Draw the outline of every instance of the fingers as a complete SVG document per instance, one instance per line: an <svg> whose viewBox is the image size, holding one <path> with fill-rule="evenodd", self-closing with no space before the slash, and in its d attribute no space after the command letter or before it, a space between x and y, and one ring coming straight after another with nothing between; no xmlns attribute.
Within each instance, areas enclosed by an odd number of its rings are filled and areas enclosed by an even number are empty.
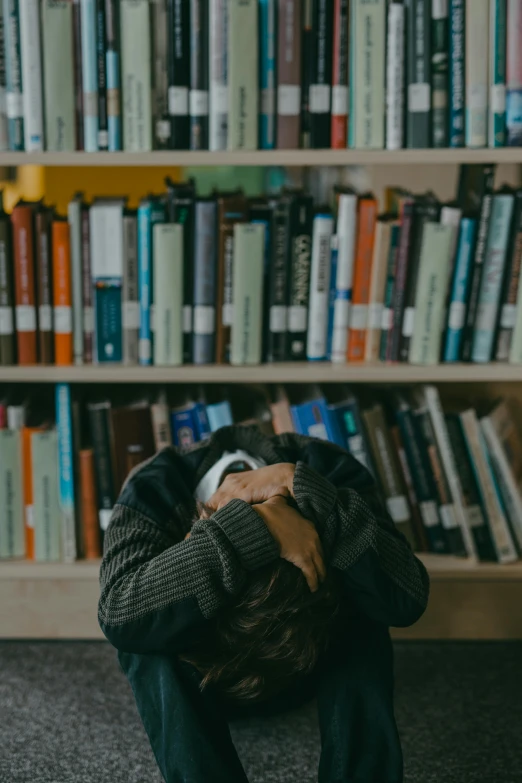
<svg viewBox="0 0 522 783"><path fill-rule="evenodd" d="M316 551L313 556L313 561L316 572L320 583L324 582L326 575L326 569L324 563L323 557L319 551Z"/></svg>
<svg viewBox="0 0 522 783"><path fill-rule="evenodd" d="M319 586L319 581L318 574L314 562L311 558L305 561L298 565L298 566L304 575L307 582L309 588L312 593L317 591Z"/></svg>

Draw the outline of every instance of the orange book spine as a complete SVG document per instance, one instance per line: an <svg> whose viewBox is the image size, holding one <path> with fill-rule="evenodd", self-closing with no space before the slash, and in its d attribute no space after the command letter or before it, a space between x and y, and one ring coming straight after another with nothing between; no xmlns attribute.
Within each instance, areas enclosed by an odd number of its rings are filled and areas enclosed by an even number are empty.
<svg viewBox="0 0 522 783"><path fill-rule="evenodd" d="M21 432L22 434L22 461L23 483L24 518L25 526L25 538L26 558L30 560L35 560L35 539L34 530L33 497L32 458L31 436L35 432L41 431L43 427L24 427Z"/></svg>
<svg viewBox="0 0 522 783"><path fill-rule="evenodd" d="M348 15L348 0L335 0L334 9L333 63L332 76L332 106L331 129L331 149L343 149L347 147L348 125L348 44L349 38Z"/></svg>
<svg viewBox="0 0 522 783"><path fill-rule="evenodd" d="M350 324L348 338L347 361L360 361L364 360L367 327L368 321L368 307L370 290L371 272L377 214L377 202L372 196L360 199L358 210L358 228L352 296L352 305L350 313Z"/></svg>
<svg viewBox="0 0 522 783"><path fill-rule="evenodd" d="M101 557L101 546L95 478L94 454L93 449L82 449L79 453L80 506L83 546L85 559L95 559Z"/></svg>
<svg viewBox="0 0 522 783"><path fill-rule="evenodd" d="M68 222L61 220L54 220L52 226L53 280L54 330L55 364L60 365L69 365L73 363L72 301L71 290L70 235Z"/></svg>

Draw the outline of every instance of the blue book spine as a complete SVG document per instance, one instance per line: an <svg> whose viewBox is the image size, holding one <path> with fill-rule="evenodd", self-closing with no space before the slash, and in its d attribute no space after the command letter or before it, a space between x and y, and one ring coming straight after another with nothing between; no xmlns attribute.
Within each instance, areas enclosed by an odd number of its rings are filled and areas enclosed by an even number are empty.
<svg viewBox="0 0 522 783"><path fill-rule="evenodd" d="M96 13L96 0L81 0L81 44L82 66L83 103L84 125L84 148L86 152L98 151L98 105L97 62Z"/></svg>
<svg viewBox="0 0 522 783"><path fill-rule="evenodd" d="M198 433L198 440L205 440L209 438L211 434L211 430L207 414L206 406L202 403L197 402L195 406L195 416Z"/></svg>
<svg viewBox="0 0 522 783"><path fill-rule="evenodd" d="M522 146L522 89L518 89L508 88L506 98L506 112L507 142L508 146L514 146L518 147Z"/></svg>
<svg viewBox="0 0 522 783"><path fill-rule="evenodd" d="M506 46L507 24L507 0L494 0L490 4L490 50L489 54L490 60L490 89L488 142L490 147L504 147L506 143Z"/></svg>
<svg viewBox="0 0 522 783"><path fill-rule="evenodd" d="M331 410L335 413L343 438L342 446L367 469L374 478L377 475L375 469L361 420L357 401L342 404L331 406Z"/></svg>
<svg viewBox="0 0 522 783"><path fill-rule="evenodd" d="M108 49L106 53L107 88L108 100L108 147L109 151L122 151L122 131L120 110L119 106L120 84L120 70L119 53L113 49Z"/></svg>
<svg viewBox="0 0 522 783"><path fill-rule="evenodd" d="M346 437L342 423L342 422L338 416L335 406L327 405L325 415L325 423L328 435L328 440L346 450Z"/></svg>
<svg viewBox="0 0 522 783"><path fill-rule="evenodd" d="M326 403L324 399L320 398L309 402L291 406L291 413L295 429L297 433L323 440L329 440L327 427L325 420L325 413L327 413Z"/></svg>
<svg viewBox="0 0 522 783"><path fill-rule="evenodd" d="M8 133L9 149L15 151L24 151L23 91L21 57L19 0L3 0L4 31L5 43L6 95L6 110L8 121Z"/></svg>
<svg viewBox="0 0 522 783"><path fill-rule="evenodd" d="M477 310L473 333L472 353L471 360L478 363L490 362L492 356L502 282L507 253L514 202L514 196L510 194L496 194L493 199L492 211Z"/></svg>
<svg viewBox="0 0 522 783"><path fill-rule="evenodd" d="M178 411L174 410L171 414L171 425L173 444L179 447L186 447L198 442L199 437L194 414L194 407Z"/></svg>
<svg viewBox="0 0 522 783"><path fill-rule="evenodd" d="M229 426L233 424L232 414L229 402L226 400L219 403L211 404L207 405L207 416L211 432L214 432L218 430L222 427Z"/></svg>
<svg viewBox="0 0 522 783"><path fill-rule="evenodd" d="M58 438L59 495L59 500L62 516L62 532L63 558L65 562L73 562L76 558L75 507L74 478L74 457L71 414L71 398L69 384L57 384L55 390L56 421Z"/></svg>
<svg viewBox="0 0 522 783"><path fill-rule="evenodd" d="M104 363L122 362L123 358L122 304L122 287L121 278L105 278L94 281L95 332L96 346L96 363Z"/></svg>
<svg viewBox="0 0 522 783"><path fill-rule="evenodd" d="M465 139L465 0L450 0L449 18L450 22L450 88L449 92L450 104L450 134L449 139L450 147L454 148L463 147Z"/></svg>
<svg viewBox="0 0 522 783"><path fill-rule="evenodd" d="M328 319L327 342L327 357L330 362L332 358L332 347L334 326L335 308L335 304L337 297L337 290L336 286L337 280L338 252L338 237L334 234L331 241L331 256L330 279L330 286L329 309Z"/></svg>
<svg viewBox="0 0 522 783"><path fill-rule="evenodd" d="M260 125L260 143L261 149L271 149L275 148L276 122L276 83L276 0L260 0L259 4L260 42L260 88L261 102Z"/></svg>
<svg viewBox="0 0 522 783"><path fill-rule="evenodd" d="M448 314L448 322L443 357L443 362L459 362L460 348L464 324L468 286L472 267L477 227L477 220L464 217L461 222L459 240L455 267L451 291L451 296Z"/></svg>

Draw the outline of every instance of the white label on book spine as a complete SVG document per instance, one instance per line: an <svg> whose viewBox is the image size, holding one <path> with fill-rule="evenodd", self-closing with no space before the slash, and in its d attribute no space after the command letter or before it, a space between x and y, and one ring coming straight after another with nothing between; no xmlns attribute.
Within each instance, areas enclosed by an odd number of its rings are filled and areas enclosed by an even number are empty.
<svg viewBox="0 0 522 783"><path fill-rule="evenodd" d="M368 313L368 328L373 329L380 329L382 324L383 304L381 303L370 303Z"/></svg>
<svg viewBox="0 0 522 783"><path fill-rule="evenodd" d="M439 507L439 511L442 524L444 528L450 530L458 527L458 523L456 517L453 505L446 504Z"/></svg>
<svg viewBox="0 0 522 783"><path fill-rule="evenodd" d="M408 110L413 113L427 112L430 110L431 100L431 91L429 83L417 83L408 85Z"/></svg>
<svg viewBox="0 0 522 783"><path fill-rule="evenodd" d="M501 114L505 112L506 108L506 84L496 84L491 86L490 99L491 111L496 114Z"/></svg>
<svg viewBox="0 0 522 783"><path fill-rule="evenodd" d="M61 306L55 306L54 311L54 330L56 334L72 334L72 307L63 305Z"/></svg>
<svg viewBox="0 0 522 783"><path fill-rule="evenodd" d="M102 531L106 531L109 525L112 515L112 509L109 510L105 509L99 509L99 519L100 527Z"/></svg>
<svg viewBox="0 0 522 783"><path fill-rule="evenodd" d="M480 527L484 524L484 520L480 506L476 505L466 507L466 514L468 526L470 528L475 528Z"/></svg>
<svg viewBox="0 0 522 783"><path fill-rule="evenodd" d="M228 303L223 305L222 310L222 326L232 326L233 324L234 311L234 307L232 303Z"/></svg>
<svg viewBox="0 0 522 783"><path fill-rule="evenodd" d="M408 521L410 517L408 505L406 498L403 494L398 496L394 496L386 499L386 504L390 515L395 523L399 523Z"/></svg>
<svg viewBox="0 0 522 783"><path fill-rule="evenodd" d="M207 116L209 109L209 95L208 91L200 90L190 90L190 98L189 103L191 116Z"/></svg>
<svg viewBox="0 0 522 783"><path fill-rule="evenodd" d="M450 305L448 322L449 328L455 330L459 330L463 328L465 320L465 313L466 307L465 303L459 302L452 302Z"/></svg>
<svg viewBox="0 0 522 783"><path fill-rule="evenodd" d="M411 337L413 334L415 314L415 307L406 307L404 311L402 330L402 335L405 337Z"/></svg>
<svg viewBox="0 0 522 783"><path fill-rule="evenodd" d="M34 527L34 509L33 505L25 505L25 519L27 527L33 529Z"/></svg>
<svg viewBox="0 0 522 783"><path fill-rule="evenodd" d="M183 305L183 333L192 333L192 305Z"/></svg>
<svg viewBox="0 0 522 783"><path fill-rule="evenodd" d="M217 83L213 83L212 88L211 99L212 113L224 114L228 112L229 104L229 97L228 85Z"/></svg>
<svg viewBox="0 0 522 783"><path fill-rule="evenodd" d="M300 86L294 85L288 85L282 84L278 86L278 114L282 116L297 116L300 114L301 106L301 90Z"/></svg>
<svg viewBox="0 0 522 783"><path fill-rule="evenodd" d="M261 92L261 113L265 115L273 115L275 112L275 92L274 88L264 88Z"/></svg>
<svg viewBox="0 0 522 783"><path fill-rule="evenodd" d="M23 116L23 94L19 93L7 92L6 101L7 117L10 119L16 119Z"/></svg>
<svg viewBox="0 0 522 783"><path fill-rule="evenodd" d="M122 307L122 329L127 330L138 329L140 324L140 310L138 301L124 301Z"/></svg>
<svg viewBox="0 0 522 783"><path fill-rule="evenodd" d="M109 135L107 130L99 130L98 133L98 143L99 147L103 149L103 148L108 147L109 139Z"/></svg>
<svg viewBox="0 0 522 783"><path fill-rule="evenodd" d="M214 306L206 305L196 305L194 308L194 333L200 335L210 335L214 333L215 329L215 310Z"/></svg>
<svg viewBox="0 0 522 783"><path fill-rule="evenodd" d="M170 123L168 120L160 119L156 121L155 129L156 127L156 137L161 141L165 142L169 140L171 128L170 127Z"/></svg>
<svg viewBox="0 0 522 783"><path fill-rule="evenodd" d="M12 308L7 306L0 306L0 335L12 335L14 330L13 325L13 315Z"/></svg>
<svg viewBox="0 0 522 783"><path fill-rule="evenodd" d="M293 305L288 308L288 329L290 333L302 332L306 331L307 323L307 309L305 306Z"/></svg>
<svg viewBox="0 0 522 783"><path fill-rule="evenodd" d="M31 332L36 330L36 310L34 306L28 305L16 305L16 329L20 332Z"/></svg>
<svg viewBox="0 0 522 783"><path fill-rule="evenodd" d="M448 0L432 0L432 19L437 20L444 19L448 17Z"/></svg>
<svg viewBox="0 0 522 783"><path fill-rule="evenodd" d="M423 523L427 528L435 526L439 524L439 519L436 504L432 501L423 501L419 503L419 508L421 515Z"/></svg>
<svg viewBox="0 0 522 783"><path fill-rule="evenodd" d="M511 304L505 304L502 309L500 323L501 327L507 329L514 328L516 324L517 312L517 305Z"/></svg>
<svg viewBox="0 0 522 783"><path fill-rule="evenodd" d="M479 305L477 313L475 328L486 331L494 331L496 318L496 304L494 303L486 302Z"/></svg>
<svg viewBox="0 0 522 783"><path fill-rule="evenodd" d="M362 330L367 328L368 318L368 305L364 304L354 304L352 303L350 311L350 328L353 329Z"/></svg>
<svg viewBox="0 0 522 783"><path fill-rule="evenodd" d="M49 305L40 305L38 309L38 326L40 331L52 331L52 307Z"/></svg>
<svg viewBox="0 0 522 783"><path fill-rule="evenodd" d="M286 331L287 321L287 308L283 305L274 305L270 307L269 329L273 333L283 333Z"/></svg>
<svg viewBox="0 0 522 783"><path fill-rule="evenodd" d="M141 338L139 341L139 350L138 348L140 362L146 362L150 361L151 357L151 341L146 338Z"/></svg>
<svg viewBox="0 0 522 783"><path fill-rule="evenodd" d="M311 114L324 113L328 113L330 110L330 93L331 89L329 85L315 84L310 86L309 101L309 110Z"/></svg>
<svg viewBox="0 0 522 783"><path fill-rule="evenodd" d="M472 84L468 94L469 105L468 108L472 110L485 110L487 107L487 89L486 85L480 84Z"/></svg>
<svg viewBox="0 0 522 783"><path fill-rule="evenodd" d="M184 116L188 115L189 101L189 91L187 87L170 86L168 90L168 104L169 114L172 116Z"/></svg>
<svg viewBox="0 0 522 783"><path fill-rule="evenodd" d="M321 422L322 423L317 423L313 424L308 427L308 436L316 438L323 440L328 440L327 433L325 425Z"/></svg>
<svg viewBox="0 0 522 783"><path fill-rule="evenodd" d="M92 334L94 331L94 309L91 305L83 308L83 330L85 334Z"/></svg>
<svg viewBox="0 0 522 783"><path fill-rule="evenodd" d="M391 308L384 307L382 313L381 329L385 331L389 331L392 327L393 319L393 312Z"/></svg>
<svg viewBox="0 0 522 783"><path fill-rule="evenodd" d="M332 87L332 115L337 116L346 116L348 113L348 86L336 85Z"/></svg>

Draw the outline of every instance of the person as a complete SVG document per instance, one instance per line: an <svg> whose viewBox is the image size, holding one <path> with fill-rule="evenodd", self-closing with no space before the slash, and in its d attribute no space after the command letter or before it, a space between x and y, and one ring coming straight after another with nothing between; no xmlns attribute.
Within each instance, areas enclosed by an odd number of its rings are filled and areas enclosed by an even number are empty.
<svg viewBox="0 0 522 783"><path fill-rule="evenodd" d="M400 783L403 775L402 753L393 706L393 656L388 627L415 624L428 603L429 581L426 571L392 521L369 472L348 453L330 443L294 434L266 436L255 426L234 425L217 431L209 439L188 449L167 448L134 470L123 487L105 535L100 578L99 624L108 640L117 648L120 664L132 687L136 704L165 782L244 783L247 779L230 736L229 721L240 715L267 714L295 707L314 696L317 700L321 745L319 783Z"/></svg>

